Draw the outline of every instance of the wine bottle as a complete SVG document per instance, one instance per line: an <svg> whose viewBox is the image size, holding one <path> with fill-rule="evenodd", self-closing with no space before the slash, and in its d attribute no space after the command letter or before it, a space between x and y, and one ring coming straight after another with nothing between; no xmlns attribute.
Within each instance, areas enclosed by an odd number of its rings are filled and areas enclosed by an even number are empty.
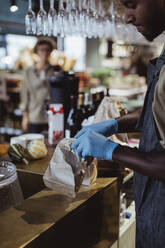
<svg viewBox="0 0 165 248"><path fill-rule="evenodd" d="M95 115L96 109L96 93L93 93L92 96L92 106L91 104L92 111L92 115Z"/></svg>
<svg viewBox="0 0 165 248"><path fill-rule="evenodd" d="M101 101L100 96L100 92L97 92L96 95L96 112L99 106Z"/></svg>
<svg viewBox="0 0 165 248"><path fill-rule="evenodd" d="M106 94L107 98L108 97L111 95L109 93L110 89L108 88L106 88L107 93Z"/></svg>
<svg viewBox="0 0 165 248"><path fill-rule="evenodd" d="M73 95L71 95L70 98L70 109L67 120L65 131L65 138L70 138L74 137L77 132L77 97Z"/></svg>
<svg viewBox="0 0 165 248"><path fill-rule="evenodd" d="M97 93L96 93L92 95L93 101L93 106L92 104L93 108L93 114L95 114L97 110L100 103L100 96L98 91Z"/></svg>
<svg viewBox="0 0 165 248"><path fill-rule="evenodd" d="M100 94L100 104L101 102L104 98L104 91L102 91L98 94Z"/></svg>
<svg viewBox="0 0 165 248"><path fill-rule="evenodd" d="M77 131L79 131L82 127L82 123L85 118L85 113L84 98L84 93L79 93L78 97L78 101L77 114Z"/></svg>
<svg viewBox="0 0 165 248"><path fill-rule="evenodd" d="M89 119L87 118L90 117L92 114L92 107L90 101L90 94L89 93L85 93L84 97L84 101L85 115L85 119Z"/></svg>

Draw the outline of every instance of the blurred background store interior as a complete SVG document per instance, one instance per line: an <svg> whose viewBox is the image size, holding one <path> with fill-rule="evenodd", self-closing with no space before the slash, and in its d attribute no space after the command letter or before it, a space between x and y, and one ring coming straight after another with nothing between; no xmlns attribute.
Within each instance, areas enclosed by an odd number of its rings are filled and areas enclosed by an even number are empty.
<svg viewBox="0 0 165 248"><path fill-rule="evenodd" d="M69 35L65 37L47 37L54 42L56 48L51 53L50 63L53 65L60 65L64 71L73 71L76 75L80 77L79 92L87 92L91 94L101 91L107 92L109 88L109 95L122 102L129 112L133 111L142 106L146 89L146 66L149 60L159 55L163 46L162 37L151 43L148 42L142 38L139 39L137 35L131 34L126 36L117 30L113 37L89 38L78 35ZM36 58L33 49L38 37L30 35L26 35L25 28L25 16L27 12L28 4L28 0L17 0L16 4L18 8L13 10L11 7L11 1L1 1L0 16L0 99L1 103L0 108L0 127L13 128L13 119L16 114L21 120L21 110L19 109L20 93L20 89L23 78L23 73L29 66L33 65ZM33 10L37 12L39 8L39 1L33 1ZM49 11L49 1L44 1L45 10ZM116 5L120 13L120 6L116 0ZM22 129L18 121L16 129ZM55 7L58 7L58 2L55 0ZM17 134L22 132L17 130ZM5 131L2 128L1 133Z"/></svg>

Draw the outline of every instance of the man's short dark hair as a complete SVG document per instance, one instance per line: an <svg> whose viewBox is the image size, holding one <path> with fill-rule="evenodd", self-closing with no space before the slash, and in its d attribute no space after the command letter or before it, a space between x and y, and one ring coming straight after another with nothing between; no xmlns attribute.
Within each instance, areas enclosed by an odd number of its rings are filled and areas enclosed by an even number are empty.
<svg viewBox="0 0 165 248"><path fill-rule="evenodd" d="M48 45L50 49L50 52L52 52L54 48L54 47L53 43L49 40L43 39L39 39L41 40L38 40L34 48L34 53L37 53L38 47L42 45Z"/></svg>

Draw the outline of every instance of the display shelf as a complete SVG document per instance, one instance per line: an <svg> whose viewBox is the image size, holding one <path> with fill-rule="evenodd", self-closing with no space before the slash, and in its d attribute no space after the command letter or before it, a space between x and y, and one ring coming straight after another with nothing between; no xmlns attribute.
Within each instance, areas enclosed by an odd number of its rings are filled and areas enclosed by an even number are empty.
<svg viewBox="0 0 165 248"><path fill-rule="evenodd" d="M140 94L145 92L147 88L147 86L141 86L143 87L139 87L130 89L110 89L110 95L113 96L121 96L130 97L134 95Z"/></svg>

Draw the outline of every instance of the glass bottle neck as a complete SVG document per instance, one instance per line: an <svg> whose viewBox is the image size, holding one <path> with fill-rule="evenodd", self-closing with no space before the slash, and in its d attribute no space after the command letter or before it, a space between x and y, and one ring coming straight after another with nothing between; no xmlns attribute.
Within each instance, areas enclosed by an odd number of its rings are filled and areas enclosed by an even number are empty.
<svg viewBox="0 0 165 248"><path fill-rule="evenodd" d="M78 107L81 107L84 103L84 95L83 94L79 94L78 101Z"/></svg>
<svg viewBox="0 0 165 248"><path fill-rule="evenodd" d="M76 108L77 104L77 100L75 96L71 96L70 99L70 110L72 108Z"/></svg>
<svg viewBox="0 0 165 248"><path fill-rule="evenodd" d="M85 106L89 105L89 94L87 93L85 93L84 98L84 104Z"/></svg>

